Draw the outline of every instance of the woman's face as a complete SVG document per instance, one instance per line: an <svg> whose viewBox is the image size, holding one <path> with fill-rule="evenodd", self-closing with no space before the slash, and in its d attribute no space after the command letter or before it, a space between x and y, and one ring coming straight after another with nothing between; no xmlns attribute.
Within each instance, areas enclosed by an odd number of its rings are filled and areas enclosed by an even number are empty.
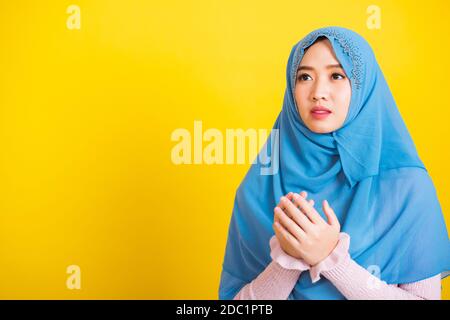
<svg viewBox="0 0 450 320"><path fill-rule="evenodd" d="M348 112L351 96L351 85L349 79L335 56L332 46L328 39L324 39L316 42L307 49L302 59L297 72L295 90L295 98L301 118L307 127L312 131L318 133L328 133L339 129L343 124L346 118ZM323 106L329 111L321 111L313 108Z"/></svg>

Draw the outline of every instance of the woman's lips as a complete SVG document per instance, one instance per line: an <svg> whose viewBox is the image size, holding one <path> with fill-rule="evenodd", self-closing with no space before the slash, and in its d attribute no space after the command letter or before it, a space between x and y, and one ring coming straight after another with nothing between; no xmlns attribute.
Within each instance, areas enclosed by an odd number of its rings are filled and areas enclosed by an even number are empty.
<svg viewBox="0 0 450 320"><path fill-rule="evenodd" d="M316 119L318 120L322 120L327 118L331 113L332 112L326 111L319 110L315 111L311 111L312 116Z"/></svg>

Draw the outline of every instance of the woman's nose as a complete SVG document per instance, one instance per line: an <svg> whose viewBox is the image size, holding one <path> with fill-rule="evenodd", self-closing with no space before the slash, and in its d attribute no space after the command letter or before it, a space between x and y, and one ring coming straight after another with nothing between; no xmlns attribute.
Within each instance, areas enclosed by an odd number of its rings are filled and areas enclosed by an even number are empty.
<svg viewBox="0 0 450 320"><path fill-rule="evenodd" d="M316 101L320 100L321 99L328 100L328 94L322 91L318 91L313 93L313 100Z"/></svg>
<svg viewBox="0 0 450 320"><path fill-rule="evenodd" d="M311 94L314 101L322 99L328 100L329 94L329 90L327 84L317 83L314 87Z"/></svg>

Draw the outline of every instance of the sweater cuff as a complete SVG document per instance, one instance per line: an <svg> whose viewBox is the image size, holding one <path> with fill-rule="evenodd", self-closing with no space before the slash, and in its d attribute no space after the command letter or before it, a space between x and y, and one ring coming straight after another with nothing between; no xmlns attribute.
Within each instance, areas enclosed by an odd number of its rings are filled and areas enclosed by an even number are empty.
<svg viewBox="0 0 450 320"><path fill-rule="evenodd" d="M314 266L310 267L310 275L313 283L314 283L320 280L320 274L324 272L332 269L344 262L350 257L349 252L350 240L350 236L344 232L340 232L338 244L336 246L329 256Z"/></svg>
<svg viewBox="0 0 450 320"><path fill-rule="evenodd" d="M278 240L274 234L270 240L270 244L271 250L270 255L272 259L276 262L282 267L286 269L304 271L310 268L309 264L308 264L301 259L295 258L286 253L281 247Z"/></svg>

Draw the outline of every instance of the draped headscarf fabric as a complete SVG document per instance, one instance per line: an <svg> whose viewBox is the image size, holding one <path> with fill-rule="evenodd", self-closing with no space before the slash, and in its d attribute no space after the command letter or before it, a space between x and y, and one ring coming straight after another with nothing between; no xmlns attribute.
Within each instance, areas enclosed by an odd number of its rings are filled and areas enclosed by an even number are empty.
<svg viewBox="0 0 450 320"><path fill-rule="evenodd" d="M261 174L264 164L254 161L236 192L220 279L219 299L233 299L243 286L255 279L271 262L269 241L274 234L273 228L274 208L278 203L281 196L291 192L307 191L309 197L319 204L326 198L338 217L342 230L351 236L349 255L369 272L389 284L399 284L419 281L441 273L441 278L445 277L450 269L450 244L444 218L433 182L419 156L372 50L364 38L352 30L340 27L326 27L315 30L306 36L293 47L289 56L286 72L287 83L282 108L273 127L278 133L279 143L274 144L267 140L264 152L278 159L279 168L273 175ZM313 132L307 128L300 117L294 97L296 72L305 50L321 36L326 37L330 42L336 56L350 80L352 91L348 114L342 126L335 131L323 134ZM325 276L313 284L308 271L302 272L288 299L346 299ZM316 209L327 222L323 209L316 204Z"/></svg>

